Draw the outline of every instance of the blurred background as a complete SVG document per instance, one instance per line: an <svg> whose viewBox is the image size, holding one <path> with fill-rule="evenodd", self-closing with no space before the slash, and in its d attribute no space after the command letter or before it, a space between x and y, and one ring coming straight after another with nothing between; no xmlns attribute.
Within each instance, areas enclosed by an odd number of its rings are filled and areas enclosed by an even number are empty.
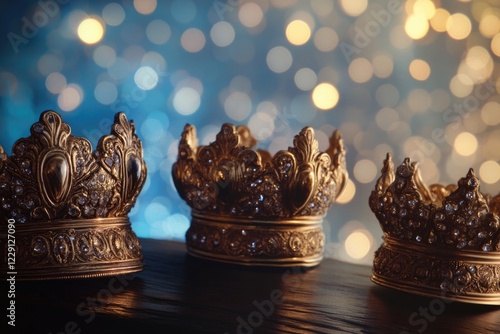
<svg viewBox="0 0 500 334"><path fill-rule="evenodd" d="M144 188L130 216L137 236L147 238L183 240L190 221L190 209L178 196L171 179L171 167L176 158L179 137L185 123L195 124L201 145L211 143L223 122L248 125L259 142L258 146L274 153L291 145L293 137L305 126L314 126L320 147L324 151L335 128L340 130L346 143L348 170L351 178L344 192L327 214L325 226L327 237L326 256L369 265L381 241L382 232L367 203L387 151L392 153L397 165L407 156L420 163L426 183L456 183L472 166L480 178L482 192L497 194L500 186L500 5L498 1L360 0L208 0L204 1L182 0L167 1L147 0L122 1L41 0L37 2L3 1L0 5L0 143L8 154L17 138L28 136L30 127L44 110L52 109L60 113L76 135L87 137L94 147L101 136L109 133L115 112L123 111L135 122L138 134L142 141L149 174Z"/></svg>

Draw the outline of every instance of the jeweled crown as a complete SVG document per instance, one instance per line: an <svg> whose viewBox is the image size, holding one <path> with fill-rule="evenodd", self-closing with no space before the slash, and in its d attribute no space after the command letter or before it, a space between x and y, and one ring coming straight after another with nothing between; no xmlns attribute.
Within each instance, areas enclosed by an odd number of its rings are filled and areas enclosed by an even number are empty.
<svg viewBox="0 0 500 334"><path fill-rule="evenodd" d="M189 124L185 126L179 145L178 158L172 170L175 185L180 195L192 207L192 223L186 234L188 250L192 255L228 262L251 265L317 265L321 259L324 240L322 219L329 207L344 188L347 178L343 142L338 130L331 136L329 150L320 153L313 128L305 127L294 139L294 146L276 153L273 157L267 151L251 149L257 143L245 126L236 127L225 123L212 144L198 147L195 128Z"/></svg>
<svg viewBox="0 0 500 334"><path fill-rule="evenodd" d="M143 160L142 145L136 135L133 121L129 122L123 113L116 114L110 135L101 138L94 153L88 139L73 136L69 125L63 122L59 114L53 111L44 111L39 120L31 126L31 136L19 140L13 145L11 157L7 156L0 145L0 214L4 228L8 222L15 222L15 248L16 258L15 269L19 279L43 279L103 276L142 270L142 249L127 216L141 190L146 178L146 166ZM7 263L7 249L6 245L2 249L2 259ZM7 237L4 229L2 240Z"/></svg>
<svg viewBox="0 0 500 334"><path fill-rule="evenodd" d="M384 233L384 242L375 255L372 280L382 285L418 294L433 296L442 296L464 302L490 304L500 304L500 194L493 197L482 194L479 190L480 183L473 170L469 170L467 176L459 180L458 185L450 185L446 186L435 184L428 187L423 183L417 164L407 159L395 170L389 153L382 168L382 174L369 198L369 205L379 221Z"/></svg>

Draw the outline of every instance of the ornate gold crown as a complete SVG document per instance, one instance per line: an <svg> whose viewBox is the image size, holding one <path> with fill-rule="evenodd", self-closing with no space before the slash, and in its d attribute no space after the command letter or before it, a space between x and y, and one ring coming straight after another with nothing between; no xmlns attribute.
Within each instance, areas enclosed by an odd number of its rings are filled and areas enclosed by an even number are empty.
<svg viewBox="0 0 500 334"><path fill-rule="evenodd" d="M326 153L320 153L312 128L306 126L294 140L294 147L279 152L273 157L266 151L250 149L257 143L247 127L241 126L236 127L225 123L216 137L216 141L207 146L197 147L196 131L192 125L186 125L179 144L178 159L173 166L173 179L179 194L192 208L192 223L186 234L188 252L195 256L226 262L249 265L286 266L292 265L315 266L321 261L325 238L322 226L322 219L328 208L342 191L346 183L345 152L340 134L336 131L330 139L330 146Z"/></svg>
<svg viewBox="0 0 500 334"><path fill-rule="evenodd" d="M40 115L40 120L32 125L30 137L18 140L13 146L12 156L8 157L0 145L0 215L4 228L2 232L2 261L8 272L17 273L17 279L46 279L77 278L114 275L142 270L142 249L136 236L132 230L127 214L133 206L146 178L146 167L142 157L142 145L135 133L134 122L128 122L124 113L117 113L111 134L101 138L96 151L92 153L91 143L86 139L73 136L69 125L65 124L55 111L45 111Z"/></svg>
<svg viewBox="0 0 500 334"><path fill-rule="evenodd" d="M380 176L369 200L370 207L377 217L384 232L384 242L375 254L372 281L381 285L417 294L444 298L471 303L500 305L500 194L492 198L479 192L479 182L472 169L455 185L444 186L435 184L428 187L422 182L417 164L407 158L395 171L389 153Z"/></svg>

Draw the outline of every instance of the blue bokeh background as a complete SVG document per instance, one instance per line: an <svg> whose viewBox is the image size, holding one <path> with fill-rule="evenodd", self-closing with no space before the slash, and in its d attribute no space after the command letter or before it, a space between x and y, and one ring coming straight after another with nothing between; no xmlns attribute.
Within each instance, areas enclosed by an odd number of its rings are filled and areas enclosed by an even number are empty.
<svg viewBox="0 0 500 334"><path fill-rule="evenodd" d="M498 192L499 159L499 100L496 88L499 71L500 18L498 4L483 1L481 8L469 1L437 1L420 8L416 1L339 1L301 0L209 1L43 1L20 1L0 3L0 143L8 154L16 139L29 136L29 128L46 108L58 111L77 136L86 136L95 146L100 136L108 133L115 113L123 110L135 122L138 135L142 139L149 172L147 182L131 214L134 230L140 237L182 240L189 225L190 210L178 197L171 179L171 167L176 158L178 138L186 122L196 125L201 144L212 142L222 123L245 124L258 131L259 146L273 152L291 145L293 136L305 126L314 126L323 150L334 129L341 129L348 152L347 163L352 182L349 194L329 211L327 218L327 256L369 264L380 241L381 231L366 202L386 153L392 152L398 164L406 155L420 161L426 182L456 182L471 166L480 171L484 191ZM463 38L454 38L452 32L440 31L437 8L452 14L460 13L469 18L471 29ZM85 44L78 34L78 25L87 17L97 18L105 29L103 37L95 44ZM314 87L326 82L337 89L340 99L333 107L322 110L313 99ZM293 45L293 36L287 38L286 29L292 20L305 21L311 35L303 45ZM492 87L487 96L461 114L452 109L455 104L462 104L488 81ZM347 241L356 230L367 238L354 238L354 248L367 248L359 256L349 251ZM473 136L471 152L460 152L462 132ZM432 136L433 129L441 129L447 140L436 141ZM413 60L423 60L430 73L425 77L426 66L411 68ZM412 15L420 15L417 27L408 27L408 21ZM37 31L25 30L26 21L33 23ZM381 10L389 14L383 22L378 21ZM425 30L421 38L411 37L421 29ZM397 11L389 12L390 3ZM481 170L485 161L492 162Z"/></svg>

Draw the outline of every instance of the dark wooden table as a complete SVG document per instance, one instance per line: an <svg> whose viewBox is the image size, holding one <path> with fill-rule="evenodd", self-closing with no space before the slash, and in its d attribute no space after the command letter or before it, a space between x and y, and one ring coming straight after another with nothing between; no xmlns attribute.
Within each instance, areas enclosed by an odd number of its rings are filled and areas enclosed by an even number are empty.
<svg viewBox="0 0 500 334"><path fill-rule="evenodd" d="M500 333L500 307L463 304L457 302L446 304L438 299L426 298L398 292L375 285L369 279L371 268L327 259L313 270L255 268L221 264L193 258L187 255L183 243L142 239L146 267L143 272L131 275L84 280L17 282L16 295L16 333L170 333L333 333L337 332L358 333L398 333L407 331L413 333Z"/></svg>

